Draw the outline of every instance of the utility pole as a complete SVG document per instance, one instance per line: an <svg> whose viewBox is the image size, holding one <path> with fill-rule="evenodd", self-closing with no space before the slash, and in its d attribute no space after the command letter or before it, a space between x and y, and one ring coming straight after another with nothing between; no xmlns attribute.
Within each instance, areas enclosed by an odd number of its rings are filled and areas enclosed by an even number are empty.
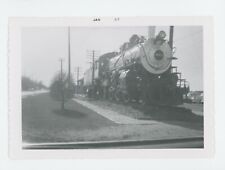
<svg viewBox="0 0 225 170"><path fill-rule="evenodd" d="M77 86L79 83L79 67L77 67Z"/></svg>
<svg viewBox="0 0 225 170"><path fill-rule="evenodd" d="M98 56L99 52L100 51L92 50L91 51L87 51L88 53L89 58L90 56L89 60L92 60L88 63L91 63L92 71L92 85L94 85L95 71L95 66L96 56Z"/></svg>
<svg viewBox="0 0 225 170"><path fill-rule="evenodd" d="M79 90L78 86L79 88L79 77L80 71L80 67L78 66L79 67L75 67L75 74L77 74L76 81L77 82L76 87L76 92L77 94Z"/></svg>
<svg viewBox="0 0 225 170"><path fill-rule="evenodd" d="M92 54L92 85L94 85L94 78L95 64L95 52L93 49Z"/></svg>
<svg viewBox="0 0 225 170"><path fill-rule="evenodd" d="M70 43L70 27L68 27L68 88L70 89L71 74L71 58Z"/></svg>
<svg viewBox="0 0 225 170"><path fill-rule="evenodd" d="M64 105L65 101L64 97L64 93L63 80L63 66L62 62L63 64L63 59L60 59L61 69L60 81L61 83L61 109L64 110Z"/></svg>

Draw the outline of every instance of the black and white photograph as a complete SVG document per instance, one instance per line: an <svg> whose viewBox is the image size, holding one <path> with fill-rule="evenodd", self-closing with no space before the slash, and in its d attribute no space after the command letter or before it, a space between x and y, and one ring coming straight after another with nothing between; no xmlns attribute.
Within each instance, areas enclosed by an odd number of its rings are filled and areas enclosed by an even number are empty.
<svg viewBox="0 0 225 170"><path fill-rule="evenodd" d="M14 101L21 103L17 105L22 114L11 120L12 126L19 128L18 133L11 132L11 142L21 139L20 149L25 151L34 150L91 150L125 150L129 149L142 150L158 150L173 149L177 151L188 150L204 151L211 134L210 129L209 117L205 108L207 94L205 90L204 63L207 59L204 52L207 28L204 24L179 24L175 23L167 24L162 23L156 24L147 18L148 23L142 22L135 24L131 18L132 23L121 24L125 18L116 17L105 20L97 17L85 19L93 24L79 24L82 20L73 25L73 21L64 23L60 25L45 22L45 25L37 24L12 23L17 27L17 31L11 33L11 37L19 37L15 44L11 43L11 48L16 50L12 52L12 56L20 53L20 60L11 71L15 73L17 77L11 77L11 84L18 98ZM101 22L107 23L109 19L110 24L96 25ZM15 87L15 83L19 83L19 87Z"/></svg>
<svg viewBox="0 0 225 170"><path fill-rule="evenodd" d="M22 75L21 79L22 87L22 137L23 143L35 145L24 145L24 149L41 148L65 148L69 147L74 148L204 148L203 127L203 108L204 102L203 79L203 44L202 34L204 29L200 26L148 26L142 27L128 26L126 27L103 27L99 28L89 27L52 27L46 28L36 27L22 28Z"/></svg>

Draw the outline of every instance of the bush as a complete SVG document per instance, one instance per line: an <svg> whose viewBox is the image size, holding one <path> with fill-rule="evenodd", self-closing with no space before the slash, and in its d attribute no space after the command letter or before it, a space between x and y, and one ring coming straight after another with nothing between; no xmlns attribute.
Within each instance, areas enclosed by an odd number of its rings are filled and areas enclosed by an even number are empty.
<svg viewBox="0 0 225 170"><path fill-rule="evenodd" d="M51 84L50 87L50 95L53 99L57 101L61 101L61 108L64 109L64 103L73 97L75 90L75 85L71 75L70 83L68 80L68 77L66 73L62 73L62 76L61 73L57 73L53 79Z"/></svg>

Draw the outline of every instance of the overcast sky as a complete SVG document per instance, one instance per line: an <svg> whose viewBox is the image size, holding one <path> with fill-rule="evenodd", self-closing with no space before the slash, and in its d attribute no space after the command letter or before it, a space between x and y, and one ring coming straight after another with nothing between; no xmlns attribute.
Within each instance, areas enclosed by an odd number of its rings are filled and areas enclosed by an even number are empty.
<svg viewBox="0 0 225 170"><path fill-rule="evenodd" d="M63 57L64 61L63 66L66 71L68 67L68 27L31 27L29 28L23 28L22 33L22 74L35 80L42 81L45 85L49 85L56 72L60 70L60 64L59 59ZM98 55L114 51L119 51L119 47L125 42L129 41L129 38L134 34L143 35L147 37L148 31L148 26L144 27L72 27L70 32L71 46L71 71L74 75L76 66L81 67L83 73L90 65L89 63L90 59L87 50L96 50ZM174 45L177 49L175 55L179 59L173 62L173 65L178 66L178 71L182 73L183 78L187 79L190 83L191 90L203 90L203 31L201 26L175 26L174 31ZM166 31L168 36L169 27L156 27L156 33L160 30Z"/></svg>

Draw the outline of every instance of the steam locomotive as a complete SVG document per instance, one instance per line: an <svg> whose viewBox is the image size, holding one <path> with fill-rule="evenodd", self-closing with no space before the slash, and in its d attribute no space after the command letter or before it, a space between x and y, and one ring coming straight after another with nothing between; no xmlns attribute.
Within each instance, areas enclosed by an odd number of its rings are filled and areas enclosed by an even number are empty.
<svg viewBox="0 0 225 170"><path fill-rule="evenodd" d="M183 103L183 98L189 91L189 86L187 81L181 78L181 73L177 72L177 67L172 66L173 54L173 47L171 47L170 42L166 40L166 34L164 31L160 31L158 35L152 38L147 39L143 36L133 35L128 42L123 44L120 48L120 52L115 52L107 53L99 57L84 74L84 86L89 97L97 98L101 98L119 101L127 103L130 102L137 102L155 105L177 105Z"/></svg>

